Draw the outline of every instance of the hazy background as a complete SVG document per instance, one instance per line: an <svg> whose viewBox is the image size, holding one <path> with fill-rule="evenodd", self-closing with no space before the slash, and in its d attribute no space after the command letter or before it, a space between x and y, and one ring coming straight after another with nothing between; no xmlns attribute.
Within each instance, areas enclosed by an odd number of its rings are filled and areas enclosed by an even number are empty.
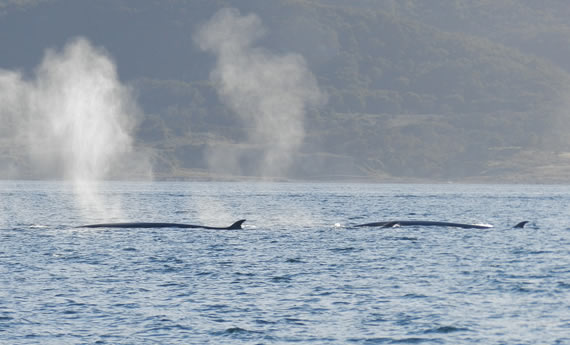
<svg viewBox="0 0 570 345"><path fill-rule="evenodd" d="M176 0L162 1L140 0L86 1L72 0L0 0L0 178L70 178L82 165L99 172L95 178L252 178L403 181L570 182L570 5L566 1L502 0L489 1L433 0L278 0L270 1ZM25 127L38 120L81 122L71 126L73 131ZM38 144L59 152L38 160ZM102 120L102 131L85 123L94 118ZM80 143L86 144L85 152L66 152ZM101 157L95 167L81 157ZM94 151L112 141L112 147Z"/></svg>

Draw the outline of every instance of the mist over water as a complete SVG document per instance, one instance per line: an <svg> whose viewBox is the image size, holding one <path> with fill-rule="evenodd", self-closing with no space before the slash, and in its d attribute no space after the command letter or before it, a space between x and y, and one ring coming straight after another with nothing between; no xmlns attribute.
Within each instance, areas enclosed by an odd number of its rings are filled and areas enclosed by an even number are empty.
<svg viewBox="0 0 570 345"><path fill-rule="evenodd" d="M223 199L216 196L204 195L191 198L187 204L187 209L195 211L196 218L196 222L201 224L217 226L224 226L229 225L238 219L242 215L237 215L233 212L231 207L225 203Z"/></svg>
<svg viewBox="0 0 570 345"><path fill-rule="evenodd" d="M130 90L119 81L114 63L103 49L95 47L86 39L78 38L71 41L60 51L51 49L47 50L43 59L31 78L27 79L20 72L0 70L0 105L1 133L8 136L10 150L27 150L30 165L34 172L33 178L62 178L73 183L73 189L77 203L84 215L101 219L121 216L120 205L111 205L98 194L99 184L102 180L122 174L131 169L140 172L148 168L148 161L143 157L138 156L139 161L135 164L133 153L133 140L131 136L139 111ZM19 167L11 167L16 175Z"/></svg>
<svg viewBox="0 0 570 345"><path fill-rule="evenodd" d="M239 116L240 120L249 128L247 145L249 149L260 149L262 157L254 168L257 176L272 177L285 175L295 153L302 144L304 137L304 117L307 106L316 106L324 103L325 96L320 92L315 78L309 70L303 57L298 54L279 55L253 45L255 41L263 36L265 31L260 19L255 14L241 15L237 9L226 8L217 12L197 33L195 40L201 49L214 54L217 59L216 67L211 73L210 79L215 85L222 101ZM245 152L241 149L224 145L218 145L210 148L208 160L212 171L243 174L240 160Z"/></svg>

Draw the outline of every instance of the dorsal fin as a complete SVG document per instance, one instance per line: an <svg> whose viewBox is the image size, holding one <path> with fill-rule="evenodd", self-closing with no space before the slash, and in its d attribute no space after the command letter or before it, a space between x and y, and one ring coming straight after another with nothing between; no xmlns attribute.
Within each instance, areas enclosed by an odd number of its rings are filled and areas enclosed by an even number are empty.
<svg viewBox="0 0 570 345"><path fill-rule="evenodd" d="M243 223L247 220L245 219L241 219L243 220L239 220L232 224L232 225L226 228L229 230L243 229L242 228L242 223Z"/></svg>
<svg viewBox="0 0 570 345"><path fill-rule="evenodd" d="M519 223L514 226L513 228L524 228L525 226L529 221L523 221Z"/></svg>
<svg viewBox="0 0 570 345"><path fill-rule="evenodd" d="M400 225L398 221L392 221L388 222L381 227L383 228L387 228L398 227Z"/></svg>

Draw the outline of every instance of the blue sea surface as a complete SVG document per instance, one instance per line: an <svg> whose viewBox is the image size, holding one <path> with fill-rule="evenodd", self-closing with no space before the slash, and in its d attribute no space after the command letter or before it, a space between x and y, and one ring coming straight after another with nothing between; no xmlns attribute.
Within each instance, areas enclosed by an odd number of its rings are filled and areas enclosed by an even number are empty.
<svg viewBox="0 0 570 345"><path fill-rule="evenodd" d="M0 181L0 344L504 344L570 344L570 187L534 185L453 185L282 183L110 182L102 184L99 193L107 210L92 213L78 206L71 184L63 182ZM241 218L247 219L244 230L236 231L167 228L157 229L75 228L83 224L113 221L174 222L226 226ZM397 219L426 220L493 224L494 228L484 230L434 227L354 228L355 224ZM513 230L512 226L523 220L531 221L525 228Z"/></svg>

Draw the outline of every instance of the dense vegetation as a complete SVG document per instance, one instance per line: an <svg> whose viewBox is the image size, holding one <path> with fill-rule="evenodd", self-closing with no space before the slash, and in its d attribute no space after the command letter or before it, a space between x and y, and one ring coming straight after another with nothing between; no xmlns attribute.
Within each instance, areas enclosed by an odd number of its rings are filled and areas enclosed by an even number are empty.
<svg viewBox="0 0 570 345"><path fill-rule="evenodd" d="M325 106L309 108L305 118L306 137L286 177L299 178L370 178L383 179L414 178L446 180L564 181L570 164L564 153L570 149L567 103L570 82L570 7L562 1L458 0L431 1L415 0L283 0L273 1L251 0L236 2L222 0L118 1L0 1L0 68L31 71L47 47L60 46L73 36L84 36L107 49L116 61L121 78L135 88L144 116L135 135L140 146L152 148L156 175L160 177L181 177L204 176L208 174L207 148L221 143L239 146L254 160L258 147L242 144L248 125L240 121L221 101L209 78L214 62L213 56L199 50L192 38L197 28L223 6L237 6L242 14L257 13L268 32L257 44L276 54L295 52L303 56L327 98ZM241 174L250 175L255 171L241 170Z"/></svg>

